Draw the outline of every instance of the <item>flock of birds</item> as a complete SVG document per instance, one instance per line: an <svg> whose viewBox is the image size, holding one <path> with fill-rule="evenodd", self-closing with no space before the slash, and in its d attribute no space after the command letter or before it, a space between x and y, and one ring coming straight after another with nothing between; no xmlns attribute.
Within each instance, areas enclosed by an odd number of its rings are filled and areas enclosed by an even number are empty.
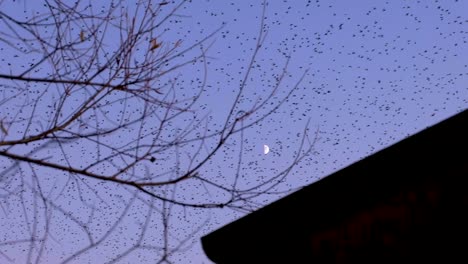
<svg viewBox="0 0 468 264"><path fill-rule="evenodd" d="M340 1L318 1L311 1L268 3L266 19L268 33L258 63L257 72L252 78L248 97L253 99L272 88L280 72L286 57L291 57L289 89L305 69L309 69L308 77L301 83L299 90L269 123L262 124L260 131L269 132L284 143L295 139L279 132L293 125L299 129L310 116L312 123L321 127L323 141L317 146L337 159L316 157L325 168L317 174L323 175L331 166L332 170L363 157L462 110L468 107L468 64L465 59L468 54L468 18L463 11L468 7L465 1L390 1L375 3L371 1L359 1L351 4ZM260 12L251 16L255 19L244 20L252 3L239 4L233 2L231 6L217 13L215 7L205 13L218 19L222 15L233 13L232 17L218 42L220 49L215 56L222 67L214 68L214 79L222 79L212 85L227 90L235 89L253 51ZM252 142L268 142L268 134ZM283 127L275 120L287 118ZM283 152L285 157L292 152ZM242 69L236 74L234 69Z"/></svg>

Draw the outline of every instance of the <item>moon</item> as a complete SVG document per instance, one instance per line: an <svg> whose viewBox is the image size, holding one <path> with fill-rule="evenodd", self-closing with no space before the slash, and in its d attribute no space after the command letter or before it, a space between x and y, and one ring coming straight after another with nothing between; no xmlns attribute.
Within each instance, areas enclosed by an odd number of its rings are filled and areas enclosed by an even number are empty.
<svg viewBox="0 0 468 264"><path fill-rule="evenodd" d="M268 145L263 145L263 151L265 155L269 153L270 149Z"/></svg>

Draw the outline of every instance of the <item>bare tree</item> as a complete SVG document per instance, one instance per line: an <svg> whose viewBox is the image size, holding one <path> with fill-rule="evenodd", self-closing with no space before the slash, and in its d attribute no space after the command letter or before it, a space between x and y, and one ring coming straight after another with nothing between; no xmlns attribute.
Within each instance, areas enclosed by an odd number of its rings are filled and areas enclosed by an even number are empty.
<svg viewBox="0 0 468 264"><path fill-rule="evenodd" d="M249 184L243 182L242 167L247 165L243 159L246 132L272 116L291 96L306 74L297 77L294 87L280 94L287 72L289 58L284 58L284 64L278 71L269 92L251 100L246 100L245 89L256 68L257 58L266 38L265 3L252 53L239 86L228 88L236 93L231 102L226 102L227 114L221 121L204 107L203 95L207 92L209 51L214 42L213 38L222 27L199 40L171 39L167 30L171 21L184 19L178 12L186 1L176 3L143 1L127 6L124 1L111 1L102 7L100 2L66 1L52 0L35 9L33 15L20 18L8 9L9 1L0 1L0 49L8 60L0 68L0 198L1 216L0 259L15 262L14 252L21 250L27 263L56 262L66 263L79 262L97 255L103 258L94 261L114 263L138 253L142 262L171 263L175 252L186 250L190 245L193 237L209 220L208 210L225 207L247 213L258 208L261 195L274 193L295 165L311 152L318 135L309 139L306 124L295 157L291 157L290 165L275 175L259 178ZM208 172L204 169L228 147L237 150L227 154L236 164L231 171Z"/></svg>

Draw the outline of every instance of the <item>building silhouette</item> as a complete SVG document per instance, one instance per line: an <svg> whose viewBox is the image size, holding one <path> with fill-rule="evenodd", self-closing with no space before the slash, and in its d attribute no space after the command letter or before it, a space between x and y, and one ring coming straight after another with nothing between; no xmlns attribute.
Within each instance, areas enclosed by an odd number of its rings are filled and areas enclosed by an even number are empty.
<svg viewBox="0 0 468 264"><path fill-rule="evenodd" d="M202 238L203 247L208 257L216 263L432 263L468 263L468 109L349 166L259 210L221 228Z"/></svg>

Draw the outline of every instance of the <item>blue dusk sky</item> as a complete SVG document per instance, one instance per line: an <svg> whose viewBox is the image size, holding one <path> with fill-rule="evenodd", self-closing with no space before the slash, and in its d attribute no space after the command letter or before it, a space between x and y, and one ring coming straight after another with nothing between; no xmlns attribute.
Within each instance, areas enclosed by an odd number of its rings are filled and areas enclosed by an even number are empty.
<svg viewBox="0 0 468 264"><path fill-rule="evenodd" d="M222 208L194 207L164 202L131 187L13 159L11 155L22 155L71 167L84 168L114 151L109 146L145 145L131 140L161 125L156 114L144 122L122 128L122 132L90 141L83 139L65 142L52 137L29 144L5 144L37 134L50 126L53 114L60 110L59 121L71 115L95 88L77 87L58 109L65 85L8 79L9 75L19 75L44 57L44 52L26 52L42 46L26 46L17 38L30 37L34 34L22 29L11 31L16 26L11 19L24 20L48 12L46 1L0 0L0 161L0 263L159 263L211 263L201 249L200 237L315 181L468 108L468 1L448 0L354 0L286 0L264 1L244 0L235 1L211 0L153 2L161 25L152 30L152 38L144 40L129 64L136 65L149 54L147 48L153 39L162 45L159 50L186 49L203 40L201 44L173 60L176 66L202 53L204 57L172 71L165 69L168 73L152 84L161 87L155 95L158 100L169 101L173 98L188 99L203 91L191 110L165 123L159 141L168 142L187 128L186 138L195 138L204 133L216 133L236 118L229 111L242 115L253 109L257 109L238 123L240 127L260 118L259 122L233 135L204 165L197 169L199 175L174 185L144 188L163 197L191 205L223 203L233 197L221 188L245 190L265 184L251 192L247 191L233 204ZM169 146L152 153L153 161L143 160L120 179L129 180L150 177L167 180L176 178L192 168L216 147L219 137ZM88 115L78 124L70 124L69 129L88 133L135 117L142 110L138 98L128 98L118 90L110 94L101 111ZM97 51L101 60L114 62L122 37L114 26L101 33L103 49ZM83 25L78 18L69 28L62 29L68 39L82 40L83 50L94 40L89 32L93 24ZM66 62L64 53L62 62L46 61L23 77L44 78L63 71L67 79L75 75L55 66ZM104 175L129 163L131 159L118 156L92 168L91 172ZM143 19L144 9L137 9L137 1L113 1L119 8L115 15L133 14L137 22ZM81 1L78 7L85 14L103 14L112 3L107 1ZM55 34L53 25L42 27L36 34ZM110 72L103 71L97 79L104 82ZM79 56L80 67L86 67L86 59ZM265 143L271 149L268 154L262 153ZM166 20L161 19L177 7L176 11ZM259 35L263 43L256 52ZM76 1L62 1L70 6Z"/></svg>

